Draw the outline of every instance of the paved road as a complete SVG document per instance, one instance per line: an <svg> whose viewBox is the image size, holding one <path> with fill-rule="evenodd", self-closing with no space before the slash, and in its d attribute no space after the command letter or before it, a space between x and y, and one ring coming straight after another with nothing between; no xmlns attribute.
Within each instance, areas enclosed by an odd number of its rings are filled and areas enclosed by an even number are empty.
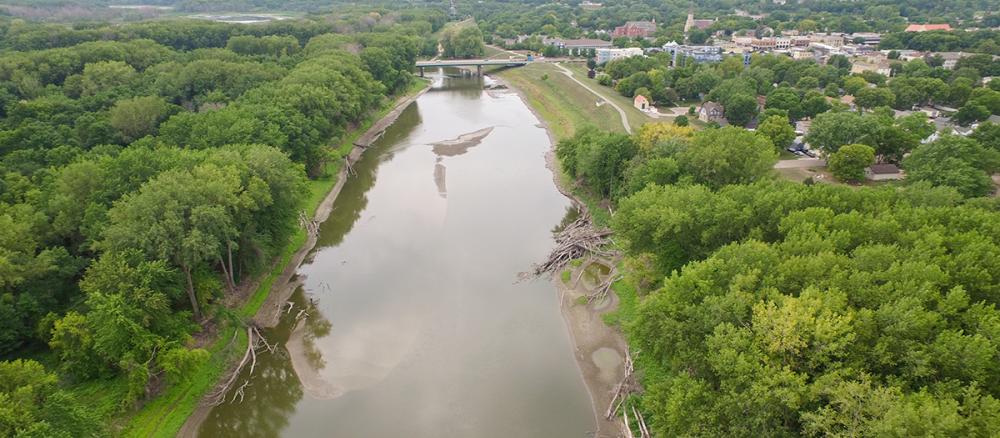
<svg viewBox="0 0 1000 438"><path fill-rule="evenodd" d="M825 160L820 158L798 158L800 159L784 160L779 161L773 166L777 169L790 168L803 168L822 167L826 166Z"/></svg>
<svg viewBox="0 0 1000 438"><path fill-rule="evenodd" d="M610 105L617 110L620 115L623 126L625 130L628 134L632 134L632 130L628 121L627 115L623 109L615 103L605 97L601 94L575 78L572 72L558 63L554 63L555 66L561 70L569 78L578 84L603 100L605 103Z"/></svg>

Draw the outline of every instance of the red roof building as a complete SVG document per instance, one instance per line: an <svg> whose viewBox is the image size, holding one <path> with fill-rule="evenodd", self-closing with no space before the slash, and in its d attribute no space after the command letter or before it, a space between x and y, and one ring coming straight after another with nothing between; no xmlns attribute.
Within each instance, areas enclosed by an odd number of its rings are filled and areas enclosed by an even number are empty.
<svg viewBox="0 0 1000 438"><path fill-rule="evenodd" d="M652 36L657 30L655 19L651 21L631 21L626 23L625 25L616 27L612 33L612 37L616 38L623 36L633 38L643 38Z"/></svg>
<svg viewBox="0 0 1000 438"><path fill-rule="evenodd" d="M646 111L650 109L650 105L648 100L645 96L641 95L636 95L634 98L634 107L642 111Z"/></svg>
<svg viewBox="0 0 1000 438"><path fill-rule="evenodd" d="M904 30L907 32L921 32L938 30L947 31L953 30L949 24L911 24Z"/></svg>

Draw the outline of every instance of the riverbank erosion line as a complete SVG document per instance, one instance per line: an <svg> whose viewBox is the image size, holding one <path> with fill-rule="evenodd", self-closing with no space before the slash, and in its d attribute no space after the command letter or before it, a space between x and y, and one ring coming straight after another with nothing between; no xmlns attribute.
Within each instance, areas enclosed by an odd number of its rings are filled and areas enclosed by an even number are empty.
<svg viewBox="0 0 1000 438"><path fill-rule="evenodd" d="M281 273L272 283L265 299L252 318L252 325L265 328L273 327L278 324L282 308L298 285L293 279L301 264L316 245L318 237L319 225L328 219L334 204L347 180L353 173L352 167L361 157L366 149L381 137L387 128L393 124L404 110L418 98L430 89L432 84L428 83L421 90L398 99L392 109L376 122L364 133L352 142L353 148L344 158L344 165L339 167L335 184L317 206L311 219L307 218L303 224L306 231L306 241L292 254ZM199 429L213 408L209 400L202 400L177 433L181 437L197 437ZM229 375L238 364L234 362L224 375Z"/></svg>
<svg viewBox="0 0 1000 438"><path fill-rule="evenodd" d="M618 256L602 250L599 254L591 254L559 266L550 281L559 295L561 313L572 345L577 367L590 398L595 424L594 437L621 436L621 423L616 419L608 418L605 414L608 405L612 403L618 385L626 375L625 362L628 346L619 328L604 323L604 315L617 311L620 303L618 297L609 290L616 277L610 268L618 263ZM564 178L560 163L554 152L558 137L540 111L532 105L526 93L507 81L501 81L511 90L515 92L540 122L539 127L546 129L552 149L546 153L546 165L552 173L554 186L577 208L583 222L592 224L595 219L589 209L587 200L573 190L571 181ZM561 277L564 272L577 281L566 282ZM610 272L587 272L602 267L607 268ZM611 236L601 234L601 239Z"/></svg>
<svg viewBox="0 0 1000 438"><path fill-rule="evenodd" d="M381 137L387 128L393 124L404 110L431 87L429 86L413 95L400 99L393 109L354 142L354 148L345 158L345 164L338 173L337 182L317 208L311 222L306 226L309 231L306 241L294 255L279 278L273 285L268 297L253 319L263 327L273 327L278 324L282 308L295 289L299 285L291 280L305 258L312 250L317 242L319 226L328 219L334 203L351 173L353 164L359 160L366 149Z"/></svg>

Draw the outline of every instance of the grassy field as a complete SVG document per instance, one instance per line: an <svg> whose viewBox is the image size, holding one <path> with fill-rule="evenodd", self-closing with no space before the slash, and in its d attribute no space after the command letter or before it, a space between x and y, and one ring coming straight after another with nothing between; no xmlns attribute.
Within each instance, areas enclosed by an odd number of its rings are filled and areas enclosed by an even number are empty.
<svg viewBox="0 0 1000 438"><path fill-rule="evenodd" d="M574 73L574 77L584 83L624 109L634 130L643 124L654 122L668 122L672 123L673 118L662 118L658 119L651 117L634 107L632 98L625 97L619 93L613 88L600 85L596 79L591 79L587 77L587 69L585 63L563 63L562 65Z"/></svg>
<svg viewBox="0 0 1000 438"><path fill-rule="evenodd" d="M596 106L598 98L567 77L556 67L550 64L539 63L517 68L508 69L495 73L501 78L507 81L524 95L529 104L546 123L556 138L561 139L572 136L576 131L586 126L593 126L603 130L618 132L624 132L618 112L608 105Z"/></svg>
<svg viewBox="0 0 1000 438"><path fill-rule="evenodd" d="M485 48L485 58L502 58L507 57L512 55L506 51L496 47L487 45Z"/></svg>
<svg viewBox="0 0 1000 438"><path fill-rule="evenodd" d="M224 324L218 331L221 335L206 347L210 354L209 361L188 377L187 381L167 387L163 392L126 418L117 420L118 406L125 394L126 386L123 378L84 384L70 389L82 400L87 400L103 418L108 418L113 429L121 429L121 435L133 437L174 437L202 398L219 380L231 362L233 356L242 354L247 342L245 331L238 331L236 341L230 344L232 329ZM298 229L279 256L277 261L245 303L234 311L237 318L248 319L255 315L266 299L274 282L288 264L296 251L306 242L305 230ZM308 195L302 199L301 208L311 216L319 205L336 183L335 176L343 163L338 159L327 166L323 177L308 181ZM338 158L346 156L353 147L353 142L373 124L391 110L396 99L392 99L362 124L330 146ZM428 82L419 78L404 94L411 95L423 89Z"/></svg>

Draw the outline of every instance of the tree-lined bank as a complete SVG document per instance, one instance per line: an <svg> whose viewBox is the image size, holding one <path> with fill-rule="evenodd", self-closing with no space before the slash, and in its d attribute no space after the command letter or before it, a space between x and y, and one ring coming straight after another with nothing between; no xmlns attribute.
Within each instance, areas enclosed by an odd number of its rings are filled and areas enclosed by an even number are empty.
<svg viewBox="0 0 1000 438"><path fill-rule="evenodd" d="M424 48L424 40L440 23L435 12L387 13L376 31L333 34L312 20L257 27L181 22L176 25L172 47L133 36L37 51L0 54L5 112L0 128L0 222L6 223L0 243L0 314L4 314L0 348L7 356L30 350L50 368L39 374L30 360L5 363L0 397L18 407L0 419L0 434L82 435L107 433L110 418L165 389L191 387L189 379L204 380L203 369L217 367L222 353L214 341L215 331L243 323L241 313L227 307L246 299L257 275L265 273L298 235L299 212L312 200L311 191L332 184L308 182L307 178L329 179L352 146L335 147L393 95L410 89L413 61ZM94 399L93 409L65 416L76 407L74 392ZM120 32L143 32L163 24L140 24L115 28ZM248 28L276 35L246 35ZM29 386L34 392L27 399L19 393Z"/></svg>

